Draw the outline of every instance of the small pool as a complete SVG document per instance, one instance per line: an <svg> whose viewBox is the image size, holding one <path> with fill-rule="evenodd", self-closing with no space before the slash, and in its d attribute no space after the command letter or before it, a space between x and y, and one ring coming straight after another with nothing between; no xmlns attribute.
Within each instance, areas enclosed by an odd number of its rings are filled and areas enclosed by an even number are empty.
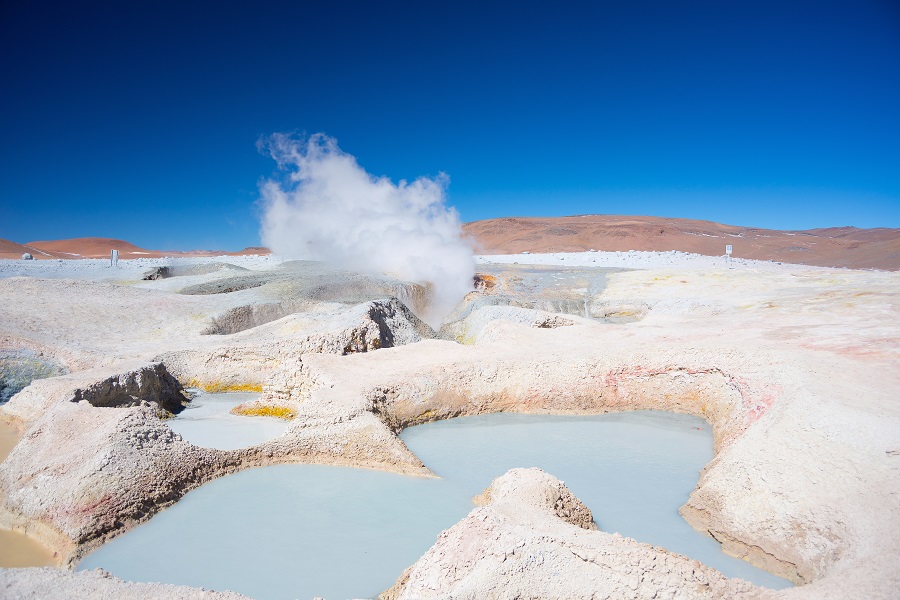
<svg viewBox="0 0 900 600"><path fill-rule="evenodd" d="M0 567L7 568L56 566L59 562L55 553L38 542L22 533L4 529L0 529Z"/></svg>
<svg viewBox="0 0 900 600"><path fill-rule="evenodd" d="M257 399L260 395L251 393L217 393L195 392L194 397L186 408L175 417L166 422L169 427L187 441L197 446L228 450L243 448L255 445L282 435L288 426L288 421L271 417L257 417L241 416L230 414L231 409L245 402Z"/></svg>
<svg viewBox="0 0 900 600"><path fill-rule="evenodd" d="M35 540L22 533L5 529L0 529L0 568L52 566L58 563L57 558L52 551L45 547ZM22 432L0 418L0 462L6 459L22 436Z"/></svg>
<svg viewBox="0 0 900 600"><path fill-rule="evenodd" d="M391 586L397 577L433 544L439 532L455 524L473 508L471 498L512 467L539 467L559 477L593 512L599 527L685 554L722 571L773 588L789 587L791 583L722 553L718 543L692 529L677 512L695 485L701 468L712 458L712 431L703 420L689 416L655 412L636 412L584 417L500 414L460 418L409 428L400 437L441 479L412 478L370 470L312 465L284 465L253 469L207 483L141 526L109 542L80 562L79 569L102 567L127 580L175 583L240 592L261 600L324 597L330 599L372 597Z"/></svg>

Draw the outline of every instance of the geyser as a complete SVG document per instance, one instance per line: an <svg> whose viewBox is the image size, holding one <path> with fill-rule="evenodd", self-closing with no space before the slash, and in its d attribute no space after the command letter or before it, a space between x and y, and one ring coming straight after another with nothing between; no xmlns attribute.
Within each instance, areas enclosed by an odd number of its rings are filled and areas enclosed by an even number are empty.
<svg viewBox="0 0 900 600"><path fill-rule="evenodd" d="M425 320L436 327L471 288L475 271L473 251L463 237L458 212L446 204L447 175L441 174L435 178L422 177L410 182L404 180L394 183L389 178L373 176L359 166L355 158L340 149L335 139L320 133L304 138L278 133L260 141L260 149L269 153L276 161L283 177L265 180L260 186L263 210L261 240L275 253L286 257L325 260L351 270L386 273L405 279L430 283L433 294Z"/></svg>

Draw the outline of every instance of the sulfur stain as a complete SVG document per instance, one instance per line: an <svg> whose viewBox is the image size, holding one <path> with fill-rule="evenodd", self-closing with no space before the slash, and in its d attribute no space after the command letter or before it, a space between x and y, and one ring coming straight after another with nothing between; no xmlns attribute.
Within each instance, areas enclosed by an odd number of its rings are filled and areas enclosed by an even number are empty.
<svg viewBox="0 0 900 600"><path fill-rule="evenodd" d="M433 420L433 419L436 414L436 410L430 409L421 413L414 418L413 422L418 423L429 421Z"/></svg>
<svg viewBox="0 0 900 600"><path fill-rule="evenodd" d="M185 387L192 388L197 388L209 393L237 392L262 393L262 385L251 383L229 383L217 381L202 382L196 379L191 379Z"/></svg>
<svg viewBox="0 0 900 600"><path fill-rule="evenodd" d="M231 414L242 416L260 416L275 417L280 419L289 420L295 418L296 414L292 409L282 406L258 406L242 407L238 406L231 410Z"/></svg>

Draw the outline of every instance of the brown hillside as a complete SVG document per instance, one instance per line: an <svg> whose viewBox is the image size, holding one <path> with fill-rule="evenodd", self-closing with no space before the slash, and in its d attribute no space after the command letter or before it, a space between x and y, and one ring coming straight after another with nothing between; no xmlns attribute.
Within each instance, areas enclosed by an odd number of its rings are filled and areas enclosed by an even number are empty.
<svg viewBox="0 0 900 600"><path fill-rule="evenodd" d="M714 256L724 254L726 244L732 244L735 257L824 266L900 270L900 229L863 229L844 227L798 231L784 231L725 225L707 221L671 218L603 215L585 215L553 218L504 218L479 221L465 224L464 231L473 238L480 253L495 254L530 252L572 252L592 249L607 251L665 251L674 250Z"/></svg>
<svg viewBox="0 0 900 600"><path fill-rule="evenodd" d="M111 250L115 249L119 251L121 257L125 258L133 256L148 256L156 253L146 250L123 240L107 238L89 237L49 241L38 241L30 242L26 245L43 251L63 255L67 255L72 258L105 258L110 256Z"/></svg>
<svg viewBox="0 0 900 600"><path fill-rule="evenodd" d="M33 247L21 244L0 238L0 258L20 259L24 253L31 254L35 259L50 258L57 258L56 254L45 252Z"/></svg>
<svg viewBox="0 0 900 600"><path fill-rule="evenodd" d="M124 240L108 238L89 237L47 241L37 241L26 244L21 244L0 238L0 258L13 259L20 259L24 253L29 253L36 259L54 259L109 258L112 249L119 250L120 259L172 257L238 255L265 255L271 253L267 248L257 247L249 247L237 252L228 252L220 250L164 251L144 249Z"/></svg>

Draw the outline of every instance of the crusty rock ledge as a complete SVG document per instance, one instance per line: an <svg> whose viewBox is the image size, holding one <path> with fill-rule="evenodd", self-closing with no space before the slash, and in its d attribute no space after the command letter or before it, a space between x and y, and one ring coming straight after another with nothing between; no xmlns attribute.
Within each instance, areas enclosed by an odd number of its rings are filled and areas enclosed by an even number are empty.
<svg viewBox="0 0 900 600"><path fill-rule="evenodd" d="M536 598L551 599L574 598L771 598L773 594L739 579L730 579L697 561L614 534L597 531L590 512L558 479L538 469L513 469L494 481L479 498L485 505L476 508L458 524L440 534L435 544L417 562L404 572L393 587L379 596L380 600L398 600L440 598L476 599L495 598Z"/></svg>
<svg viewBox="0 0 900 600"><path fill-rule="evenodd" d="M126 582L100 569L89 571L68 571L50 568L32 568L28 569L0 569L0 596L7 600L42 600L51 598L57 600L81 600L87 598L95 600L144 600L150 598L165 598L169 600L246 600L248 597L232 592L219 592L190 587L155 583L144 583Z"/></svg>

